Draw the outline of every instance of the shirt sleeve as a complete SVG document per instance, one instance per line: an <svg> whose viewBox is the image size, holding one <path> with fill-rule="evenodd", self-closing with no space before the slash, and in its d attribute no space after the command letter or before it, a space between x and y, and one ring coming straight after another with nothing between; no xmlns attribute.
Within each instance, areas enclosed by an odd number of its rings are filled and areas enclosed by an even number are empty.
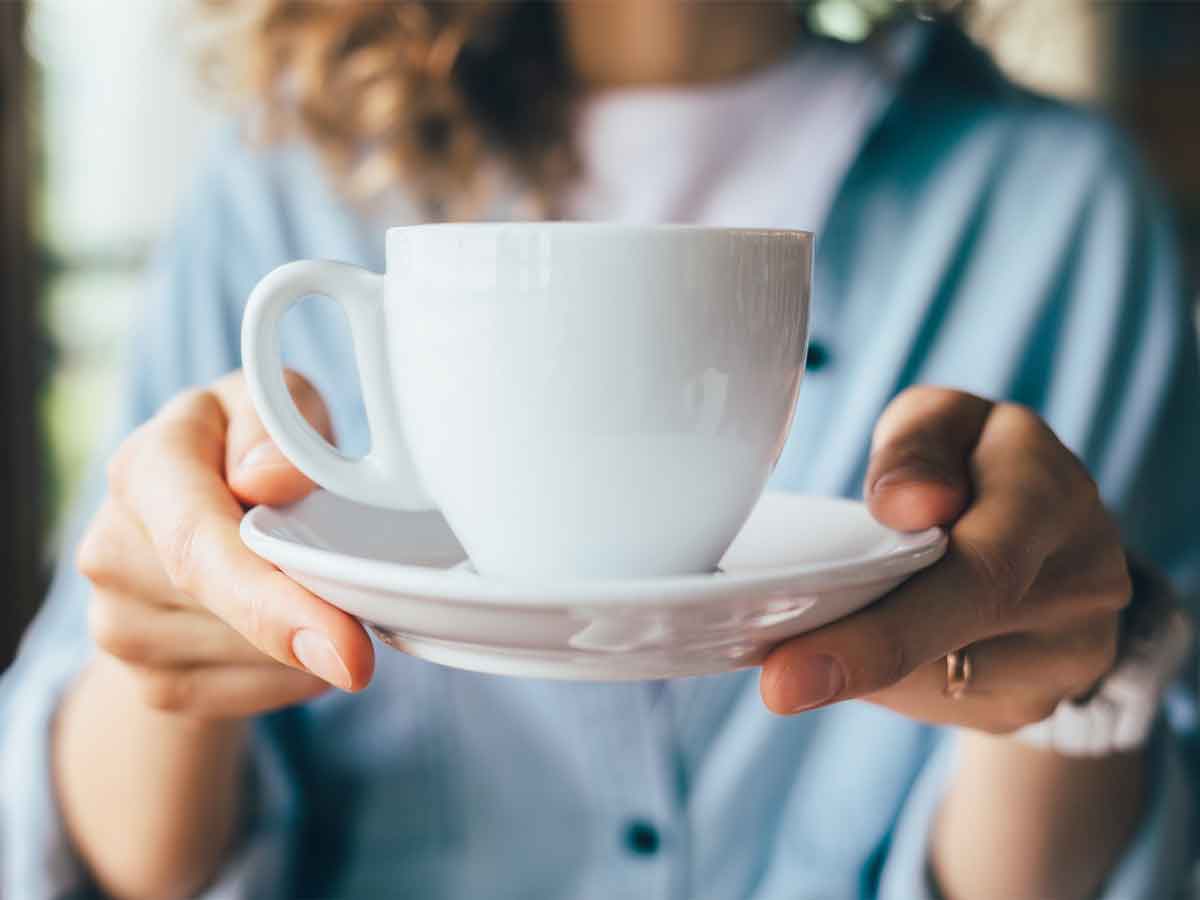
<svg viewBox="0 0 1200 900"><path fill-rule="evenodd" d="M1049 314L1061 323L1049 357L1043 413L1061 439L1079 455L1095 478L1106 503L1118 519L1126 546L1157 566L1171 578L1191 614L1200 614L1200 541L1195 540L1195 515L1200 506L1200 480L1195 475L1200 453L1200 365L1197 360L1197 334L1190 297L1185 294L1173 226L1155 187L1144 175L1132 151L1119 136L1100 131L1108 152L1103 156L1074 236L1066 248L1058 295L1049 306Z"/></svg>
<svg viewBox="0 0 1200 900"><path fill-rule="evenodd" d="M93 895L94 889L64 829L51 772L52 732L58 702L94 651L86 627L87 583L72 566L74 542L103 495L103 479L97 475L76 517L78 524L65 544L52 589L22 643L16 660L0 680L0 896L33 900ZM244 277L230 276L230 265L248 269L244 249L239 254L238 216L223 154L241 152L223 146L199 181L148 275L147 303L132 339L119 419L110 448L173 395L191 385L206 383L238 365L238 316L243 296L236 294ZM281 884L293 799L283 758L264 727L252 739L252 777L248 780L250 819L238 852L204 896L218 898L271 896L268 886Z"/></svg>

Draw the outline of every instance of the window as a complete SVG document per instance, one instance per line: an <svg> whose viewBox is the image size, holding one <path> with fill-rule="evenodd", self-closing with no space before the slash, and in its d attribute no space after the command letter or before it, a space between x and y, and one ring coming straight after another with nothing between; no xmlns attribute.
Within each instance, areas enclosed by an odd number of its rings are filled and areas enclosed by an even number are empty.
<svg viewBox="0 0 1200 900"><path fill-rule="evenodd" d="M44 322L55 349L55 363L47 381L42 410L49 449L50 516L57 519L76 496L90 460L110 423L129 320L139 301L145 258L167 223L203 151L214 117L192 72L186 40L188 0L122 0L116 3L81 3L76 0L33 0L28 39L40 80L42 167L38 201L40 235L48 263L43 300Z"/></svg>

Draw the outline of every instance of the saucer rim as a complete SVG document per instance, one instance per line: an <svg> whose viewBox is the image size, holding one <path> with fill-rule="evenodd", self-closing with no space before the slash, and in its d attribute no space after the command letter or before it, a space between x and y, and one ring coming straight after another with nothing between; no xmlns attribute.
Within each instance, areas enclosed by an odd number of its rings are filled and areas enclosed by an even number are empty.
<svg viewBox="0 0 1200 900"><path fill-rule="evenodd" d="M644 606L648 600L663 605L702 603L742 590L757 592L786 587L789 593L805 592L820 593L859 587L913 574L940 560L948 546L947 532L937 527L910 533L893 531L899 545L880 555L766 569L750 573L727 572L614 579L535 579L492 578L454 568L437 568L373 559L306 545L270 535L259 520L287 514L287 509L260 505L248 510L240 524L241 539L253 552L279 568L395 594L433 596L441 600L476 606L511 606L525 608L548 608L585 605L599 607ZM777 491L765 493L807 498L861 508L865 504L845 498Z"/></svg>

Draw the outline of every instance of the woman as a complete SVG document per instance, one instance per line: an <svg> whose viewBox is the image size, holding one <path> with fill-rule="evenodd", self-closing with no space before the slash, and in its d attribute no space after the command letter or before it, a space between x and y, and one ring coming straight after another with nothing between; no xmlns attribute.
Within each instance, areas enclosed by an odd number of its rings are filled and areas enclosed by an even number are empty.
<svg viewBox="0 0 1200 900"><path fill-rule="evenodd" d="M241 74L260 90L256 126L295 126L291 139L260 150L233 136L223 143L160 260L131 375L124 432L79 551L80 579L67 566L4 687L4 783L2 839L6 896L59 895L92 883L113 896L731 897L1164 898L1180 884L1191 843L1188 782L1167 726L1112 754L1111 735L1072 731L1066 718L1104 689L1165 593L1135 551L1195 589L1200 555L1186 528L1200 500L1189 466L1200 454L1196 353L1165 226L1120 141L1093 120L1011 88L951 26L904 25L871 50L838 49L799 35L790 5L623 1L553 5L292 4L277 0L242 19ZM381 227L441 214L675 220L820 228L810 371L774 484L783 489L866 495L875 517L897 528L950 527L947 558L864 612L778 647L761 671L663 684L595 685L508 680L445 669L374 647L361 627L243 549L236 528L245 504L290 502L313 488L268 442L235 371L241 303L262 274L294 257L338 257L381 269ZM313 423L354 451L366 445L350 359L326 308L294 314L285 337L297 399ZM1151 713L1160 690L1133 698ZM1042 750L1013 734L1048 736Z"/></svg>

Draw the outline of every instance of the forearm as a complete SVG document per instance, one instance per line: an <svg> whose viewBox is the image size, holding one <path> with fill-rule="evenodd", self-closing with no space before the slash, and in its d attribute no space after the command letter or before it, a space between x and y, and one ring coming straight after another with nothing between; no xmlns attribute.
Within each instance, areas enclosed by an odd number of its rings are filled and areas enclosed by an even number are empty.
<svg viewBox="0 0 1200 900"><path fill-rule="evenodd" d="M1096 759L1073 758L1025 746L1012 739L965 731L960 738L959 763L934 827L931 855L932 871L945 900L1042 900L1085 900L1094 896L1121 856L1137 827L1146 799L1146 765L1144 753L1123 754Z"/></svg>
<svg viewBox="0 0 1200 900"><path fill-rule="evenodd" d="M56 723L54 742L54 771L64 822L84 862L108 895L119 898L168 898L189 896L212 878L234 839L239 820L244 768L246 724L238 721L201 721L155 710L142 703L127 674L103 656L90 664L65 698Z"/></svg>

